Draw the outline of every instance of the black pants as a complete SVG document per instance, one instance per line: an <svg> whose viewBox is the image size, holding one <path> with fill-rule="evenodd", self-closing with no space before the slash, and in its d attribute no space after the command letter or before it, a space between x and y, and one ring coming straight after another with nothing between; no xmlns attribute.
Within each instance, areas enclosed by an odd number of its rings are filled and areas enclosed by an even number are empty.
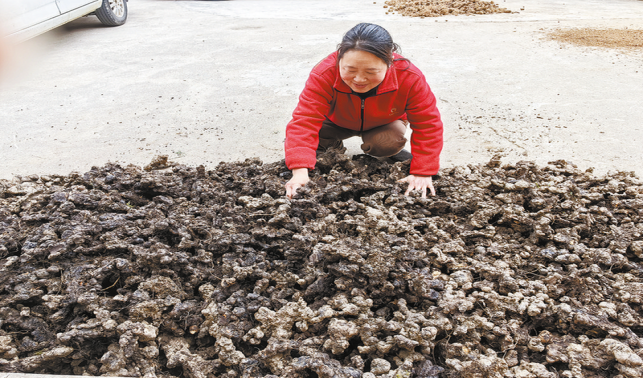
<svg viewBox="0 0 643 378"><path fill-rule="evenodd" d="M351 137L357 136L361 136L362 142L361 149L367 154L377 157L388 157L396 154L403 149L407 141L405 137L406 125L405 121L399 120L361 132L340 127L325 119L319 133L319 145L318 150L323 151L333 147L337 148L343 145L342 141Z"/></svg>

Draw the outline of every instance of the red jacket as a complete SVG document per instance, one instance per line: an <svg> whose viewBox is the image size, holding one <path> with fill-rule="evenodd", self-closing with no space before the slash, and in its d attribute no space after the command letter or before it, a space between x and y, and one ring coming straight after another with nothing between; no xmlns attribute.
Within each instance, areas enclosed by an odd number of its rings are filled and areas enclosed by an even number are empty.
<svg viewBox="0 0 643 378"><path fill-rule="evenodd" d="M362 101L340 77L337 61L337 52L333 52L313 69L299 98L299 102L286 129L285 154L285 162L289 169L300 168L313 169L315 165L319 131L325 118L337 125L352 130L365 130L384 125L399 119L408 119L413 131L411 137L411 150L413 157L411 164L410 173L420 175L436 175L439 169L439 157L443 144L443 127L439 112L436 106L436 99L429 87L424 76L418 68L406 60L397 61L388 70L383 81L379 84L376 95L364 100L364 120L361 119ZM402 57L395 54L396 59Z"/></svg>

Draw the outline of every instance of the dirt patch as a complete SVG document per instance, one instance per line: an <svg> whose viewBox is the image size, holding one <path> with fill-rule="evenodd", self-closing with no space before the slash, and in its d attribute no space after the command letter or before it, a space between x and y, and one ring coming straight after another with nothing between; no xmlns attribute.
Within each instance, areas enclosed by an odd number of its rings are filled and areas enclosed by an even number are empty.
<svg viewBox="0 0 643 378"><path fill-rule="evenodd" d="M492 1L469 0L386 0L384 6L387 10L387 14L390 12L397 12L403 16L420 17L438 17L448 15L477 15L499 13L512 13L508 9L500 7Z"/></svg>
<svg viewBox="0 0 643 378"><path fill-rule="evenodd" d="M578 29L556 30L549 33L549 37L554 40L566 43L584 46L597 47L627 49L638 49L643 48L643 30L629 29L606 29L580 28Z"/></svg>
<svg viewBox="0 0 643 378"><path fill-rule="evenodd" d="M214 171L178 165L160 171L110 164L79 175L31 177L0 182L0 371L11 372L136 376L235 377L604 377L640 378L643 365L643 183L631 174L622 172L598 178L561 160L542 167L527 161L508 166L495 159L486 164L445 169L435 183L438 196L427 199L405 197L397 180L408 174L408 163L388 164L361 154L352 158L332 151L321 155L311 183L292 201L283 198L283 186L290 174L283 162L264 164L255 159L219 165ZM164 159L148 168L171 166Z"/></svg>

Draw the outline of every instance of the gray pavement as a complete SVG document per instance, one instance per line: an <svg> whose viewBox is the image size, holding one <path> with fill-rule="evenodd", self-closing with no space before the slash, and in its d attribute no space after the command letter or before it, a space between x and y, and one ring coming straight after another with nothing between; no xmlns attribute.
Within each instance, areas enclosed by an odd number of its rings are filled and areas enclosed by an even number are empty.
<svg viewBox="0 0 643 378"><path fill-rule="evenodd" d="M18 46L0 84L0 178L34 174L66 174L109 163L145 165L156 155L166 154L175 162L213 168L221 161L234 161L256 156L269 163L283 158L284 131L311 68L336 47L344 32L359 22L377 22L389 30L405 55L423 70L436 96L445 124L445 147L442 156L442 167L487 162L494 154L503 154L505 163L531 159L540 164L559 159L569 160L583 169L593 167L597 173L619 170L643 173L643 51L623 51L572 46L549 40L546 32L560 28L590 27L605 28L643 28L643 0L502 0L497 3L518 13L477 16L455 16L419 19L386 14L382 0L243 0L219 1L130 0L128 24L117 28L103 27L94 16L84 18ZM359 153L359 140L348 141L349 153Z"/></svg>

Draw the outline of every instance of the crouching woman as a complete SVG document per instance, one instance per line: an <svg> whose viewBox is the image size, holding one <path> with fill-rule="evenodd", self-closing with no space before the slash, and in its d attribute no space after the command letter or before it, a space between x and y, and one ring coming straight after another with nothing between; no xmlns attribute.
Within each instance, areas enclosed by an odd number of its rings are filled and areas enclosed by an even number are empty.
<svg viewBox="0 0 643 378"><path fill-rule="evenodd" d="M367 154L377 157L388 157L394 161L411 159L410 174L399 181L409 183L405 195L417 189L425 198L428 190L435 196L432 178L439 171L439 158L443 143L443 128L440 114L436 106L436 100L422 72L408 60L397 54L399 47L383 27L361 22L345 34L337 49L314 67L299 98L299 102L286 129L285 152L285 161L293 176L285 185L286 195L290 198L309 181L308 171L315 168L317 151L343 147L343 140L355 136L362 137L361 149ZM407 140L405 136L407 125L412 129L410 153L404 149Z"/></svg>

